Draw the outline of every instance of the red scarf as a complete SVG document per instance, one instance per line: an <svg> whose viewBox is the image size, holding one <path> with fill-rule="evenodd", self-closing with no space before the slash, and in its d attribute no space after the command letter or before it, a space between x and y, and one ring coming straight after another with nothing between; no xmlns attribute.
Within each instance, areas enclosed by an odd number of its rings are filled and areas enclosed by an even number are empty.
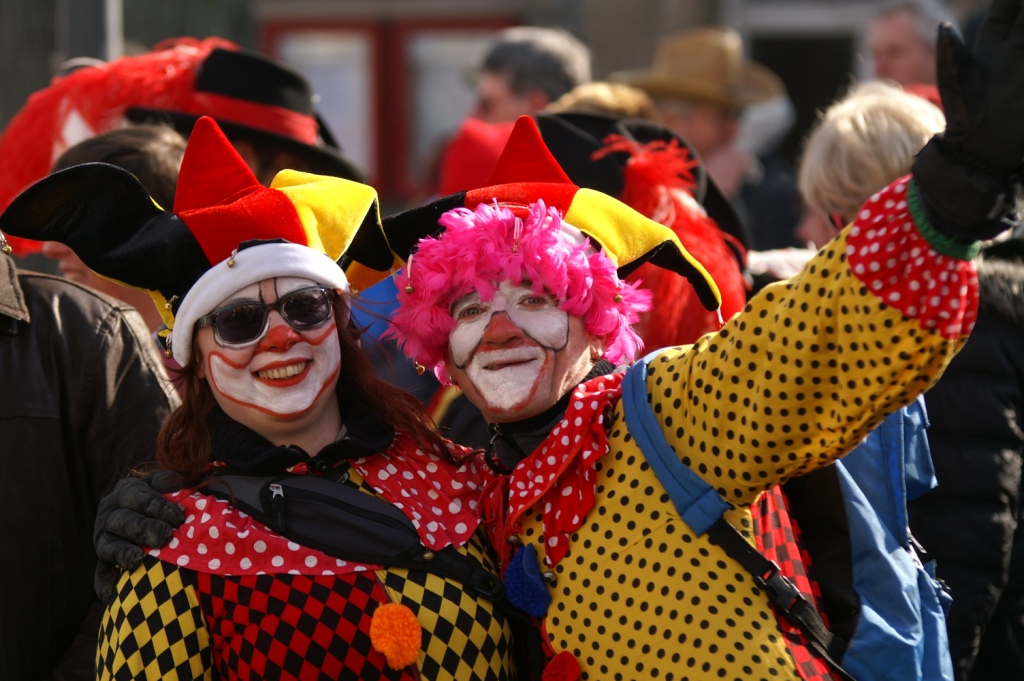
<svg viewBox="0 0 1024 681"><path fill-rule="evenodd" d="M551 568L564 557L569 547L569 536L579 528L595 502L595 479L594 464L609 451L605 418L621 397L622 373L597 377L576 387L562 420L533 452L517 464L511 474L493 479L486 485L482 497L482 516L489 529L492 542L499 552L503 566L507 565L510 554L509 537L521 532L521 516L530 509L541 506L545 549L545 563Z"/></svg>

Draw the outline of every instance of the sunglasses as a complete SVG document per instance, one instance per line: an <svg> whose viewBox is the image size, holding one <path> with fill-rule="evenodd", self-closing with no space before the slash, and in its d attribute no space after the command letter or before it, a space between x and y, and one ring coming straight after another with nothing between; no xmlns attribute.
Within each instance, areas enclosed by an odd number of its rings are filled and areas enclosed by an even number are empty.
<svg viewBox="0 0 1024 681"><path fill-rule="evenodd" d="M226 306L198 320L195 327L213 327L217 339L224 344L235 345L249 343L261 337L267 329L270 311L276 310L293 329L300 331L316 328L330 319L333 312L332 302L337 292L327 287L317 286L300 289L287 294L270 304L258 302L243 302Z"/></svg>

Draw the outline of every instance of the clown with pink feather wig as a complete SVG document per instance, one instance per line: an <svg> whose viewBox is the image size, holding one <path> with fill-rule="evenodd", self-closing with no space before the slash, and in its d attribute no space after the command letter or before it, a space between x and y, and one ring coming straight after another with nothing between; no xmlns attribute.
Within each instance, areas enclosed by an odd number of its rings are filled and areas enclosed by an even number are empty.
<svg viewBox="0 0 1024 681"><path fill-rule="evenodd" d="M767 488L828 464L852 450L888 413L908 403L936 379L971 329L977 306L977 283L970 262L945 250L921 212L911 213L911 183L902 178L867 203L856 221L791 280L770 286L714 332L689 345L658 350L639 360L642 343L630 326L652 305L650 294L624 279L645 262L686 276L705 309L720 311L722 297L714 281L671 231L604 193L574 185L551 156L531 118L519 120L487 187L440 198L432 203L385 219L385 233L406 266L396 277L399 301L390 332L411 359L462 390L488 421L492 437L485 456L491 470L478 506L502 565L508 599L536 619L548 649L543 679L652 678L681 673L720 678L832 679L827 662L806 644L791 647L763 579L722 546L723 531L743 545L755 543L750 508ZM805 577L792 588L813 612L821 605ZM940 280L955 283L944 297L927 294L913 282Z"/></svg>

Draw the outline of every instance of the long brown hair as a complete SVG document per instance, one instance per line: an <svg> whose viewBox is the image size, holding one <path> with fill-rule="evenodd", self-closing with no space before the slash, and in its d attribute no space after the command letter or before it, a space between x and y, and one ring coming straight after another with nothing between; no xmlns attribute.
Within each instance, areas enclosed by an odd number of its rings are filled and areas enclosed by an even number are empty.
<svg viewBox="0 0 1024 681"><path fill-rule="evenodd" d="M352 323L342 324L340 320L351 318L341 295L336 298L335 308L342 361L335 393L343 414L351 405L372 411L398 431L407 434L423 448L433 448L436 453L455 464L459 463L450 452L429 414L419 400L403 390L377 377L370 359L359 345L359 332ZM156 459L158 468L176 471L182 474L186 487L197 482L212 459L212 441L206 419L217 404L207 381L197 375L203 359L193 339L193 351L190 361L180 372L182 405L167 418L157 438Z"/></svg>

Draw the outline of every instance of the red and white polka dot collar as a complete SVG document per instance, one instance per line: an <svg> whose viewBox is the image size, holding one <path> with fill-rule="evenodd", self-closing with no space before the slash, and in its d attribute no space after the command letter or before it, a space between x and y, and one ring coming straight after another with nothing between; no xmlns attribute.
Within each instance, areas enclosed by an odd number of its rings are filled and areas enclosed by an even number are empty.
<svg viewBox="0 0 1024 681"><path fill-rule="evenodd" d="M380 567L346 561L300 545L274 532L262 523L219 498L188 490L166 495L185 509L186 522L175 531L170 544L148 552L165 561L202 572L236 575L272 573L320 574L346 574ZM401 434L386 452L352 462L353 468L383 497L405 513L417 528L425 546L437 551L449 545L463 546L478 527L477 499L482 485L481 476L489 476L489 471L475 458L457 468L434 452L428 453ZM305 463L291 467L288 471L297 474L309 474Z"/></svg>

